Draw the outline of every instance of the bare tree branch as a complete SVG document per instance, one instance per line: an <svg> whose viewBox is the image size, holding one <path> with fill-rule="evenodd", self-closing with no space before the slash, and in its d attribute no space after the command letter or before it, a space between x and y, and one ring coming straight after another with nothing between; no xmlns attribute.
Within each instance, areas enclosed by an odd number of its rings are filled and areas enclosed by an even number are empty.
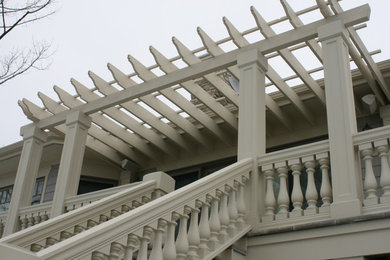
<svg viewBox="0 0 390 260"><path fill-rule="evenodd" d="M33 68L39 70L43 70L47 69L49 65L44 61L51 56L51 53L49 52L50 44L44 43L35 43L32 49L26 52L14 51L10 53L10 55L4 58L0 62L1 66L0 71L0 85L24 73Z"/></svg>
<svg viewBox="0 0 390 260"><path fill-rule="evenodd" d="M12 5L6 0L0 0L0 12L1 17L0 40L3 40L6 35L15 29L15 27L33 22L47 17L56 12L47 7L53 4L53 0L33 0L17 1L11 0ZM32 48L29 50L19 50L15 49L8 52L8 56L0 57L0 85L32 69L43 70L47 69L49 65L46 60L53 54L49 52L50 44L33 42Z"/></svg>

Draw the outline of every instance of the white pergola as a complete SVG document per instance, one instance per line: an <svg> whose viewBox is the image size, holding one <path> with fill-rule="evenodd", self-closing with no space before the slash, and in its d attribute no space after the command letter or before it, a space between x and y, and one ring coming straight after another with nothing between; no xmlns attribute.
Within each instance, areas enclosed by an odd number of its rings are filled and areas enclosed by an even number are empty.
<svg viewBox="0 0 390 260"><path fill-rule="evenodd" d="M157 64L148 68L129 54L128 58L135 72L129 75L108 63L108 67L114 79L108 82L92 72L88 73L94 84L94 88L89 88L75 79L70 80L77 93L76 97L55 85L54 90L58 95L60 101L56 101L42 93L38 93L44 108L25 99L18 103L27 116L41 129L49 129L57 133L64 134L66 116L73 111L80 111L91 117L92 125L88 131L86 146L119 164L122 159L127 158L146 168L158 161L173 161L179 159L178 154L183 153L190 156L198 151L211 151L216 147L231 149L236 146L237 125L237 113L239 105L239 96L222 76L225 72L239 80L239 68L235 65L237 54L247 49L258 48L268 59L280 56L296 74L286 78L279 75L278 68L269 66L266 75L269 81L268 86L274 85L280 92L266 95L267 119L277 122L279 127L291 130L293 126L291 119L281 107L289 103L293 105L294 113L311 125L315 125L315 115L305 100L314 97L325 112L325 91L311 74L321 71L323 68L306 69L292 52L298 49L309 48L318 60L322 63L322 51L317 39L301 40L305 37L311 38L299 16L319 8L326 19L343 11L336 0L327 5L324 1L317 1L318 5L295 13L286 1L281 1L287 16L267 23L255 8L250 8L258 27L240 33L227 18L222 19L231 37L215 42L199 27L198 32L205 47L191 51L177 39L173 37L173 42L180 56L169 59L154 48L149 48ZM363 75L381 105L386 104L390 97L390 92L377 66L356 32L360 27L348 27L351 41L347 42L351 58ZM288 20L295 30L277 35L271 26ZM250 44L245 36L258 30L266 40ZM297 77L303 82L307 94L301 94L303 88L291 88L288 82ZM220 94L216 97L200 86L203 79ZM230 41L236 45L238 49L225 53L220 45ZM174 63L180 59L189 66L180 70ZM189 93L197 100L197 105L179 93ZM152 71L158 68L167 75L159 77ZM198 53L206 53L203 57L210 60L200 63L201 59ZM312 24L310 28L317 28L322 22ZM143 83L136 83L135 77L142 79ZM295 35L297 45L290 35ZM166 100L175 106L168 104Z"/></svg>
<svg viewBox="0 0 390 260"><path fill-rule="evenodd" d="M46 129L65 136L57 183L62 183L56 186L51 217L62 214L64 199L76 193L85 145L118 164L126 157L145 168L158 162L194 161L196 156L203 156L210 160L209 154L238 155L238 159L255 158L265 153L266 141L281 129L287 133L292 132L301 124L306 130L299 129L299 136L308 137L318 123L318 115L325 115L325 123L320 127L328 135L328 123L332 167L335 171L353 174L353 170L345 168L354 164L343 163L351 159L352 139L351 135L356 129L356 118L348 53L365 79L380 105L389 104L390 92L379 69L356 32L361 26L353 27L368 20L371 12L367 4L344 12L336 0L326 2L317 0L318 5L295 13L286 1L281 0L287 16L267 23L255 8L250 8L258 27L240 33L227 18L222 19L231 37L217 42L211 39L202 29L198 28L204 47L191 51L177 39L172 39L180 56L168 59L151 46L150 50L156 61L156 66L146 67L132 56L127 57L136 72L129 75L108 63L113 80L107 81L92 72L88 73L94 84L94 88L89 88L76 80L70 80L77 93L76 97L55 85L54 89L60 98L58 102L39 92L44 108L25 99L18 103L24 112L34 123L23 128L24 146L15 183L15 189L8 215L6 233L14 229L18 209L25 204L38 168L44 135L42 131ZM310 49L313 54L324 66L307 70L292 52L302 48ZM277 56L281 57L296 74L290 77L283 78L277 68L270 65L267 60ZM325 18L304 25L298 16L319 9ZM288 20L294 29L278 34L273 31L272 26ZM240 81L240 95L236 93L223 76L229 74ZM259 31L265 37L252 44L246 39L246 35ZM326 94L323 86L312 74L323 70L325 75ZM237 48L225 53L222 45L231 40ZM288 82L293 79L300 79L304 85L291 87ZM273 86L279 89L277 93L265 94L266 86ZM197 102L195 103L181 95L182 91L190 93ZM201 86L205 82L218 91L207 91ZM174 64L178 60L184 61L188 67L179 68ZM154 72L157 67L166 74L158 77ZM258 187L252 187L253 198L257 198ZM351 144L341 146L336 143L338 139ZM339 127L337 120L348 121L343 127ZM255 179L259 170L255 166L252 173ZM330 107L326 102L329 97L334 98ZM335 194L345 192L334 186ZM340 179L340 183L349 183L346 179ZM258 185L258 181L252 180L253 185ZM255 209L259 205L249 205ZM265 76L270 83L266 83Z"/></svg>

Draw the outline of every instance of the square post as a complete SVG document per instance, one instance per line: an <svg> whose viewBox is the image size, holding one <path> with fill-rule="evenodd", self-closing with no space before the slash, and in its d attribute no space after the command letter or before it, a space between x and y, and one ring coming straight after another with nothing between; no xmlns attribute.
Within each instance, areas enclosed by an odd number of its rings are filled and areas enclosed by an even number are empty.
<svg viewBox="0 0 390 260"><path fill-rule="evenodd" d="M263 202L264 194L264 186L259 175L259 169L257 165L257 158L265 153L266 147L266 142L265 93L265 75L268 66L266 58L256 49L253 49L238 55L237 62L240 72L239 120L238 125L238 160L246 158L252 158L254 162L253 168L251 173L250 200L248 207L249 209L248 221L254 226L260 224L260 217L264 208Z"/></svg>
<svg viewBox="0 0 390 260"><path fill-rule="evenodd" d="M67 116L66 123L66 133L59 168L52 206L50 218L63 214L65 199L70 196L78 194L77 193L83 160L88 129L91 124L91 118L79 111L75 111Z"/></svg>
<svg viewBox="0 0 390 260"><path fill-rule="evenodd" d="M17 231L19 216L19 211L21 207L30 206L31 204L33 191L42 155L43 146L46 141L47 135L33 124L22 126L20 133L24 141L21 155L15 180L9 209L8 210L4 235L8 235Z"/></svg>
<svg viewBox="0 0 390 260"><path fill-rule="evenodd" d="M352 136L357 133L356 119L353 89L349 58L348 48L346 42L349 41L349 36L344 25L339 21L334 22L323 26L318 29L319 39L322 45L324 67L325 87L328 130L329 138L333 193L333 202L331 205L331 216L334 218L340 218L356 216L360 215L362 206L361 197L361 178L358 173L356 155L354 149Z"/></svg>

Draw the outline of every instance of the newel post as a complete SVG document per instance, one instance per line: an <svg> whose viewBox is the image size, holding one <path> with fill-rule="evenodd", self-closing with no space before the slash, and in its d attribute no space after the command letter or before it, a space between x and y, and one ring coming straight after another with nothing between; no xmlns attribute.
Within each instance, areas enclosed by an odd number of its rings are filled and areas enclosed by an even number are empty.
<svg viewBox="0 0 390 260"><path fill-rule="evenodd" d="M23 146L16 177L6 221L6 224L3 236L11 234L17 231L19 216L19 209L22 207L31 205L32 196L36 178L37 176L42 154L43 146L46 140L47 136L41 129L37 128L33 123L22 127L20 132L23 137Z"/></svg>
<svg viewBox="0 0 390 260"><path fill-rule="evenodd" d="M333 193L333 202L331 205L331 216L334 218L341 218L361 215L361 178L358 173L357 166L357 160L353 144L353 135L357 133L355 109L352 80L350 68L348 49L346 42L350 40L345 27L340 21L337 21L323 26L318 29L319 39L322 45L324 69L327 117L330 151Z"/></svg>
<svg viewBox="0 0 390 260"><path fill-rule="evenodd" d="M66 133L60 161L59 170L55 190L50 217L52 218L62 214L64 209L64 203L66 198L73 195L76 195L78 187L84 155L86 141L88 129L91 124L91 118L79 111L75 111L67 116L66 123Z"/></svg>
<svg viewBox="0 0 390 260"><path fill-rule="evenodd" d="M240 70L240 84L238 138L238 160L251 157L254 161L254 165L251 173L250 196L250 200L248 204L248 220L252 225L256 225L260 223L260 217L264 208L264 187L263 182L259 175L259 170L257 164L257 158L265 153L266 145L266 135L265 100L265 75L268 66L266 58L256 49L253 49L238 55L237 63Z"/></svg>

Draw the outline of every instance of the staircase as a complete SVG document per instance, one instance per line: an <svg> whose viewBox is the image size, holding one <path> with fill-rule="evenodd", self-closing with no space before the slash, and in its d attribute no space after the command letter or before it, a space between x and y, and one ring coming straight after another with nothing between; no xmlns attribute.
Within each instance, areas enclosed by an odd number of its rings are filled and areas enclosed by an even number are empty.
<svg viewBox="0 0 390 260"><path fill-rule="evenodd" d="M253 166L253 160L245 159L212 174L189 185L158 198L159 194L155 189L164 190L169 189L169 177L163 174L146 176L141 184L44 222L6 237L0 240L0 250L7 259L80 259L106 260L123 259L129 260L136 256L138 260L157 259L212 259L218 255L247 233L252 227L246 220L247 210L245 206L245 198L249 181L249 174ZM175 229L178 224L178 232L175 236Z"/></svg>

